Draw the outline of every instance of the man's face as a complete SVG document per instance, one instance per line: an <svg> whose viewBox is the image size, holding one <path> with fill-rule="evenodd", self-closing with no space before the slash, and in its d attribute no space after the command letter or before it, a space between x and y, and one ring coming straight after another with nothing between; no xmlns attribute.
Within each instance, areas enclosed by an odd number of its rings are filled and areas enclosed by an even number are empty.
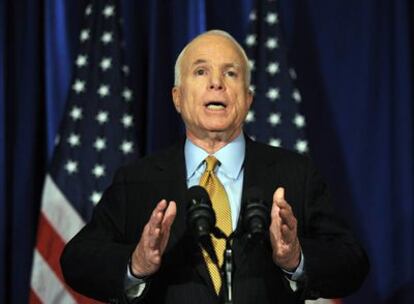
<svg viewBox="0 0 414 304"><path fill-rule="evenodd" d="M173 98L176 109L181 115L187 128L187 136L203 140L210 135L217 133L223 135L228 139L233 139L241 132L243 123L252 101L252 97L245 85L245 68L243 58L236 46L228 38L212 34L199 37L190 44L184 55L181 65L181 81L179 86L173 88Z"/></svg>

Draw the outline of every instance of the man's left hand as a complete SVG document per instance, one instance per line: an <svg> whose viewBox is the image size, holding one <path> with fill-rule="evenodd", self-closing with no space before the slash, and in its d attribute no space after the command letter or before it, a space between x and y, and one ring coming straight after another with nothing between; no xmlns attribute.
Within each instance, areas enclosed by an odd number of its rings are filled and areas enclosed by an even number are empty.
<svg viewBox="0 0 414 304"><path fill-rule="evenodd" d="M278 266L288 271L295 271L299 264L300 263L301 249L297 234L297 221L293 213L291 206L285 201L284 188L278 187L274 193L271 214L271 223L269 228L271 245L273 250L273 260Z"/></svg>

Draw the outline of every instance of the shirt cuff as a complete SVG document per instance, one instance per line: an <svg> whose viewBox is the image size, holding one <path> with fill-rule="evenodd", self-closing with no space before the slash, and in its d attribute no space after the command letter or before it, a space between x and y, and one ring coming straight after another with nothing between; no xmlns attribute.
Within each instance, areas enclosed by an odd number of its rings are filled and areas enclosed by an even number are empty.
<svg viewBox="0 0 414 304"><path fill-rule="evenodd" d="M282 268L283 272L287 275L289 280L293 281L297 281L298 280L303 276L305 271L304 268L304 257L302 252L301 251L300 262L298 266L294 272L288 271Z"/></svg>
<svg viewBox="0 0 414 304"><path fill-rule="evenodd" d="M143 293L147 286L147 282L146 282L145 278L139 278L133 275L133 274L130 268L130 262L128 262L125 279L124 280L124 288L126 296L126 297L130 300L140 297Z"/></svg>

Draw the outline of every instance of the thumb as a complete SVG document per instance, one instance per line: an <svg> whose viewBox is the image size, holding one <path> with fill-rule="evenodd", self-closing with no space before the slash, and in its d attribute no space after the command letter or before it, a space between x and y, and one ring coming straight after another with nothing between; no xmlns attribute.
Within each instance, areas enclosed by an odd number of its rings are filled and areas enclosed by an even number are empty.
<svg viewBox="0 0 414 304"><path fill-rule="evenodd" d="M279 203L285 201L285 189L282 187L278 187L275 192L273 198L274 202L278 202Z"/></svg>

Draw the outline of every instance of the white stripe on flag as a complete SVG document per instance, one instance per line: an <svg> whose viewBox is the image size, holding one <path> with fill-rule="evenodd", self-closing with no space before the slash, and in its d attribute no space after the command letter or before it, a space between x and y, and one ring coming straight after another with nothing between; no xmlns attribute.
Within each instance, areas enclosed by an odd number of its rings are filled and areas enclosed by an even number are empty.
<svg viewBox="0 0 414 304"><path fill-rule="evenodd" d="M49 174L46 177L42 200L42 211L45 216L50 222L58 234L62 237L65 242L68 242L85 224L83 220L68 201L60 190L56 185Z"/></svg>
<svg viewBox="0 0 414 304"><path fill-rule="evenodd" d="M31 279L31 287L41 301L44 303L75 304L76 302L74 298L70 294L62 283L37 250L35 250L34 254L33 263L33 267Z"/></svg>

